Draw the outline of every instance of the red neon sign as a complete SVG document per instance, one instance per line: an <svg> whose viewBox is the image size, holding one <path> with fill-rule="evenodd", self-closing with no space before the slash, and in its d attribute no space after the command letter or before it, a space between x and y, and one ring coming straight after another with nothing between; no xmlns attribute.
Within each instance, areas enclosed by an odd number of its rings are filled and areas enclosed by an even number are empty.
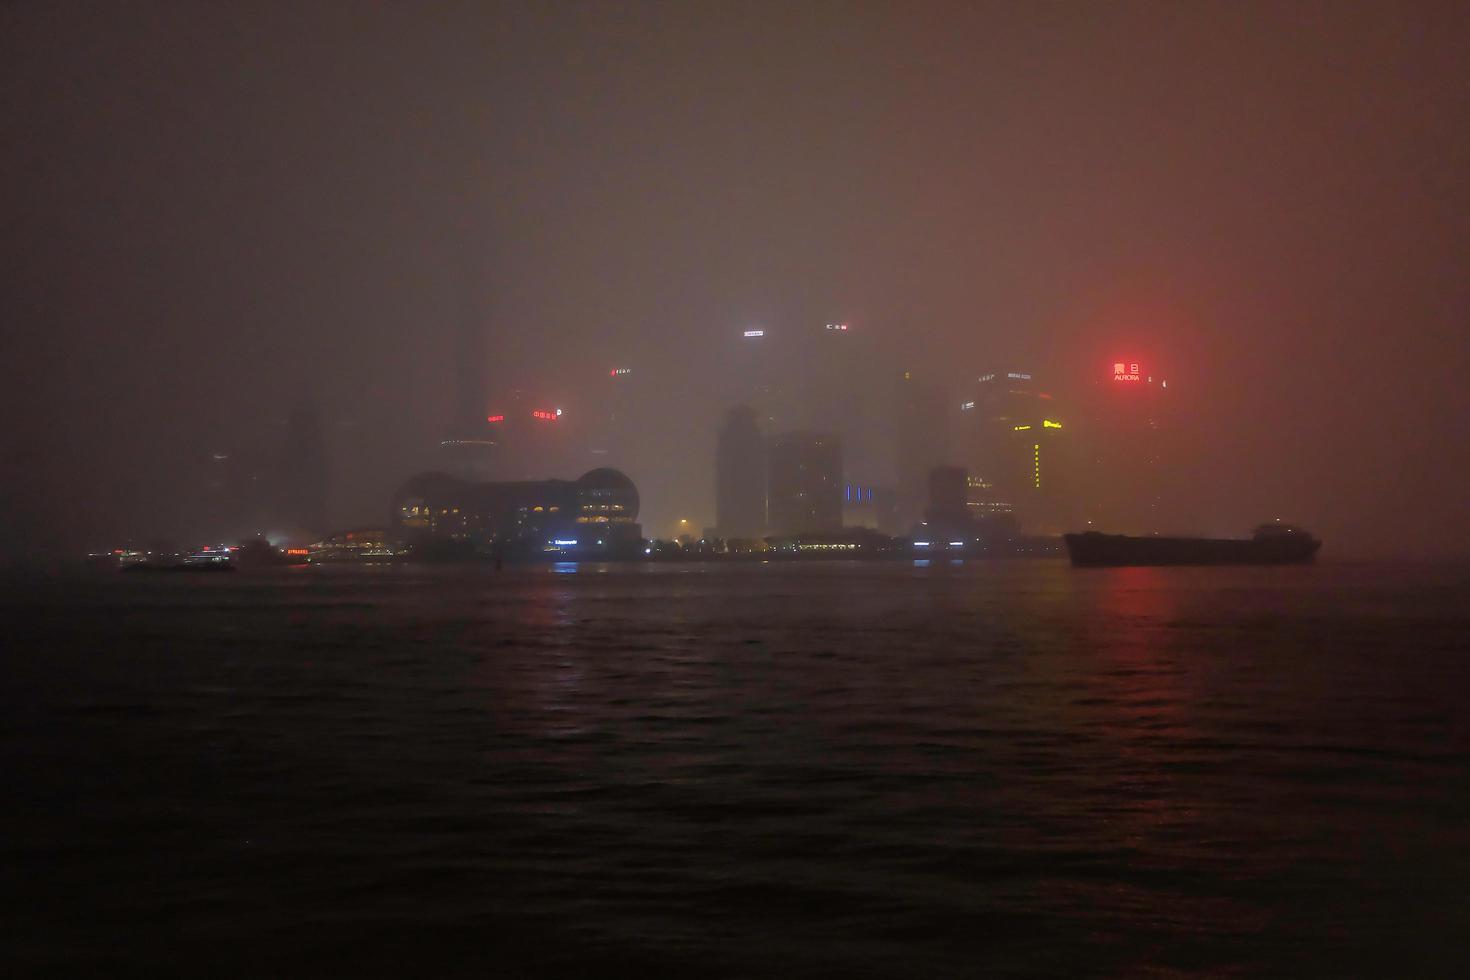
<svg viewBox="0 0 1470 980"><path fill-rule="evenodd" d="M506 417L502 414L495 415L491 415L487 417L487 422L494 423L503 422Z"/></svg>
<svg viewBox="0 0 1470 980"><path fill-rule="evenodd" d="M558 418L558 413L554 411L540 410L533 410L531 414L533 418L548 421L554 421Z"/></svg>
<svg viewBox="0 0 1470 980"><path fill-rule="evenodd" d="M1112 376L1114 381L1123 382L1137 382L1143 380L1139 362L1114 362Z"/></svg>

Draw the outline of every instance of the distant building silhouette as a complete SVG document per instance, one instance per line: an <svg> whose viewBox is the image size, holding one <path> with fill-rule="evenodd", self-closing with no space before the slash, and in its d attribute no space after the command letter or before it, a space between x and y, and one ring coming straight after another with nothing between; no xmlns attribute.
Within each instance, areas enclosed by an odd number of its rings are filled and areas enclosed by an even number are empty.
<svg viewBox="0 0 1470 980"><path fill-rule="evenodd" d="M892 487L846 483L843 492L843 526L848 529L865 528L880 531L886 534L900 534L903 529L898 525L895 507L895 495Z"/></svg>
<svg viewBox="0 0 1470 980"><path fill-rule="evenodd" d="M456 330L453 371L455 383L449 421L439 447L437 466L463 479L486 480L498 475L505 450L499 433L488 422L489 359L482 306L477 278L466 259L461 308Z"/></svg>
<svg viewBox="0 0 1470 980"><path fill-rule="evenodd" d="M768 514L772 533L785 535L816 531L840 530L842 526L843 458L840 440L832 434L797 432L779 436L771 443L768 473Z"/></svg>
<svg viewBox="0 0 1470 980"><path fill-rule="evenodd" d="M569 421L554 401L523 389L514 388L490 396L488 412L480 420L495 448L494 465L489 471L495 480L527 480L548 472L564 472L585 463L585 457L571 453L568 428ZM487 477L480 475L474 478L483 482Z"/></svg>
<svg viewBox="0 0 1470 980"><path fill-rule="evenodd" d="M754 409L744 404L731 409L720 427L716 449L716 521L719 535L728 538L755 538L764 535L767 525L767 457L765 441Z"/></svg>
<svg viewBox="0 0 1470 980"><path fill-rule="evenodd" d="M949 526L964 525L971 521L967 504L968 474L964 467L946 465L931 468L928 479L929 491L925 517L929 523Z"/></svg>
<svg viewBox="0 0 1470 980"><path fill-rule="evenodd" d="M1013 511L1030 532L1056 533L1066 529L1071 520L1072 454L1072 424L1062 419L1058 403L1051 394L1042 390L1030 370L1011 369L990 371L977 379L971 397L962 404L964 458L993 501L1007 507L993 507L994 512Z"/></svg>
<svg viewBox="0 0 1470 980"><path fill-rule="evenodd" d="M911 371L902 371L896 380L893 457L897 520L904 528L921 520L927 498L927 478L930 470L950 459L948 440L951 408L942 388Z"/></svg>
<svg viewBox="0 0 1470 980"><path fill-rule="evenodd" d="M1158 364L1122 359L1100 365L1087 391L1085 410L1079 429L1089 452L1080 455L1077 481L1082 513L1093 528L1142 534L1170 529L1176 519L1174 451L1177 434L1171 404L1171 389Z"/></svg>
<svg viewBox="0 0 1470 980"><path fill-rule="evenodd" d="M638 491L630 479L617 470L603 468L590 471L575 481L553 480L477 483L441 473L424 473L410 479L395 494L390 505L392 529L406 540L432 552L434 548L460 549L466 554L502 548L521 554L583 556L623 552L641 543Z"/></svg>
<svg viewBox="0 0 1470 980"><path fill-rule="evenodd" d="M993 483L980 476L971 475L967 477L967 504L971 516L977 520L987 519L1000 515L1011 515L1015 508L1010 502L1002 498L996 491Z"/></svg>

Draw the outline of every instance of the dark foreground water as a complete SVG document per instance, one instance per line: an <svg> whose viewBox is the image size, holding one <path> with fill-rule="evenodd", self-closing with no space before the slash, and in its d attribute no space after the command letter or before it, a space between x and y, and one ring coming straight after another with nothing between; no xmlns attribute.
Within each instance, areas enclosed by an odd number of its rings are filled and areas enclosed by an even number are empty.
<svg viewBox="0 0 1470 980"><path fill-rule="evenodd" d="M216 577L126 576L9 584L1 729L6 975L935 977L1010 974L1456 975L1470 963L1470 578L1459 568L1332 565L1291 569L1074 570L1059 562L999 562L950 568L894 564L321 570Z"/></svg>

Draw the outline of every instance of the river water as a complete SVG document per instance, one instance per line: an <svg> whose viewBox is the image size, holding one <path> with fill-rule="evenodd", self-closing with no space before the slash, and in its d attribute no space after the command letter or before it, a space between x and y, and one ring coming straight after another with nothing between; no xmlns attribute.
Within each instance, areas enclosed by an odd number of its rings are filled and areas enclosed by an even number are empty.
<svg viewBox="0 0 1470 980"><path fill-rule="evenodd" d="M1309 568L1073 569L1059 561L1000 561L962 565L893 563L320 569L223 576L102 576L8 582L0 757L5 783L9 975L925 977L992 975L1457 975L1470 963L1470 571L1463 567L1323 563Z"/></svg>

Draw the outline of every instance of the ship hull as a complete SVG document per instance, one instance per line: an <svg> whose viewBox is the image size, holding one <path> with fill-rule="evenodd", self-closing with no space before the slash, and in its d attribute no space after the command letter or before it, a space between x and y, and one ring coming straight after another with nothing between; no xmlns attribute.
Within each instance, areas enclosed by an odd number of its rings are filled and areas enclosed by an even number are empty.
<svg viewBox="0 0 1470 980"><path fill-rule="evenodd" d="M1064 539L1072 564L1080 566L1236 565L1302 564L1313 561L1322 542L1308 535L1290 535L1267 539L1220 539L1124 536L1092 533L1064 535Z"/></svg>

